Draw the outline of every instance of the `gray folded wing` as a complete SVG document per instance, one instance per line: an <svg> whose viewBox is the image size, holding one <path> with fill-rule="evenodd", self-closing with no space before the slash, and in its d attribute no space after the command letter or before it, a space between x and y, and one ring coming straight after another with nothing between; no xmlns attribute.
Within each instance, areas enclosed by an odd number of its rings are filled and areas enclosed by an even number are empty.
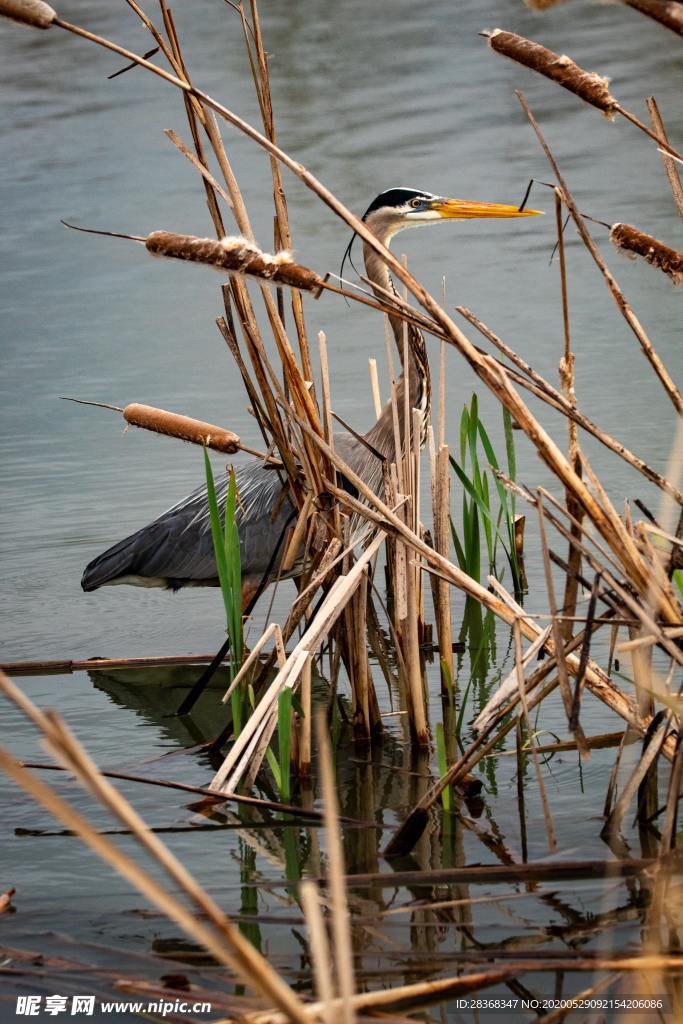
<svg viewBox="0 0 683 1024"><path fill-rule="evenodd" d="M81 584L86 592L107 584L130 583L145 586L209 586L218 584L213 548L206 485L197 489L154 521L118 543L93 560L85 569ZM238 497L235 519L239 535L243 579L260 580L275 556L275 570L282 555L277 549L288 521L292 519L294 508L278 472L263 462L255 460L238 467L235 473ZM219 508L224 515L229 473L215 480Z"/></svg>

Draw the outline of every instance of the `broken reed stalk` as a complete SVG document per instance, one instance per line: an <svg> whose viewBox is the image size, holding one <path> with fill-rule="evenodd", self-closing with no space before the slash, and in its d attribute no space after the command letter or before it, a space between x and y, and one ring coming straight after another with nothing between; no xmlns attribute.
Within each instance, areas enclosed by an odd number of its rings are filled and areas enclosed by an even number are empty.
<svg viewBox="0 0 683 1024"><path fill-rule="evenodd" d="M683 187L676 162L663 151L661 154L664 167L680 217L683 219ZM647 100L647 104L654 130L661 138L668 142L667 134L655 98L651 95Z"/></svg>
<svg viewBox="0 0 683 1024"><path fill-rule="evenodd" d="M515 91L551 167L562 192L564 202L577 227L579 234L602 274L616 304L641 346L642 350L660 381L678 414L683 416L683 398L658 355L646 333L607 266L588 231L581 215L539 126L523 95L519 90Z"/></svg>
<svg viewBox="0 0 683 1024"><path fill-rule="evenodd" d="M498 53L548 78L600 110L611 120L616 112L635 125L668 152L678 158L682 157L669 143L619 104L609 91L608 80L593 72L586 72L566 55L559 55L541 45L515 33L495 28L494 31L480 33L488 38L489 46Z"/></svg>
<svg viewBox="0 0 683 1024"><path fill-rule="evenodd" d="M231 791L247 767L249 752L267 726L275 708L276 713L278 695L285 686L296 687L307 658L316 651L319 645L331 629L360 582L366 565L370 562L384 541L385 534L380 531L346 576L340 576L332 586L298 643L294 648L249 717L227 756L211 782L211 788L218 791Z"/></svg>
<svg viewBox="0 0 683 1024"><path fill-rule="evenodd" d="M658 22L683 37L683 3L672 0L622 0L625 4Z"/></svg>
<svg viewBox="0 0 683 1024"><path fill-rule="evenodd" d="M664 244L652 236L631 225L623 223L615 223L610 230L610 239L617 249L633 258L639 256L651 265L659 269L668 276L675 285L683 285L683 252L679 252Z"/></svg>

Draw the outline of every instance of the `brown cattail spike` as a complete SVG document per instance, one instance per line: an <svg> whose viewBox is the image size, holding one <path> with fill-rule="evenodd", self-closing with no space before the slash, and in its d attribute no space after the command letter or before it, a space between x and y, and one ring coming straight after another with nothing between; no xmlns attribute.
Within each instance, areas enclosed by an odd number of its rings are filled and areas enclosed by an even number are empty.
<svg viewBox="0 0 683 1024"><path fill-rule="evenodd" d="M610 233L610 238L616 248L634 257L639 256L668 275L673 283L679 285L683 285L683 254L665 245L653 237L628 224L617 223L612 226Z"/></svg>
<svg viewBox="0 0 683 1024"><path fill-rule="evenodd" d="M314 271L293 262L289 253L281 252L274 255L263 252L248 240L240 236L224 238L220 240L184 235L163 231L155 231L146 238L146 248L154 255L202 263L230 273L245 274L308 291L318 291L324 282Z"/></svg>
<svg viewBox="0 0 683 1024"><path fill-rule="evenodd" d="M658 22L683 37L683 3L672 0L623 0L626 4Z"/></svg>
<svg viewBox="0 0 683 1024"><path fill-rule="evenodd" d="M0 0L0 16L4 17L23 25L41 29L48 29L53 23L57 15L53 8L40 0Z"/></svg>
<svg viewBox="0 0 683 1024"><path fill-rule="evenodd" d="M240 449L240 438L230 431L209 423L138 403L133 403L126 406L123 411L124 417L129 424L196 444L205 445L214 450L227 454L233 454Z"/></svg>
<svg viewBox="0 0 683 1024"><path fill-rule="evenodd" d="M548 9L551 7L559 4L565 2L565 0L524 0L525 5L531 9L540 11Z"/></svg>
<svg viewBox="0 0 683 1024"><path fill-rule="evenodd" d="M557 54L541 45L516 34L495 28L489 35L489 45L497 52L549 78L570 91L586 102L598 108L611 118L619 106L618 101L609 93L608 80L592 72L586 72L567 56Z"/></svg>

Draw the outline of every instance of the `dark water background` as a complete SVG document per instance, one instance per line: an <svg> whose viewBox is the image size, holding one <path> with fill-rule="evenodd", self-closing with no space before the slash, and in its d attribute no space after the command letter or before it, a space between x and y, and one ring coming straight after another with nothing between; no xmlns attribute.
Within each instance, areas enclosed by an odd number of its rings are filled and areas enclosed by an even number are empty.
<svg viewBox="0 0 683 1024"><path fill-rule="evenodd" d="M223 424L258 445L237 373L212 321L221 311L216 277L200 269L155 261L133 244L68 233L58 220L141 234L160 228L203 234L212 230L196 174L162 135L168 126L189 137L177 93L138 70L107 82L120 61L61 32L33 33L0 24L2 153L0 453L3 474L0 510L2 660L185 653L215 650L223 637L218 592L167 593L118 587L83 596L78 582L84 564L110 543L153 518L202 479L201 452L142 432L123 433L115 415L58 401L64 394L121 405L138 400ZM681 138L681 50L676 37L626 9L577 0L541 17L512 2L274 3L261 4L281 144L357 211L382 189L407 183L439 193L504 202L519 200L530 178L551 175L512 90L523 88L582 208L604 221L629 220L680 249L680 230L656 148L622 119L611 124L566 93L489 52L478 31L499 25L534 37L609 77L622 104L645 118L644 96L655 93L672 140ZM552 381L562 346L557 263L548 266L555 232L550 196L539 192L531 203L552 214L541 221L467 222L402 235L395 245L435 295L446 277L447 303L467 305ZM1 922L7 943L42 950L53 932L145 953L176 934L172 925L134 915L140 898L70 837L29 837L14 830L54 827L42 812L7 789L3 803L0 887L17 886L17 914ZM185 753L142 769L141 763L211 736L221 725L215 688L188 722L167 718L193 674L22 678L22 686L38 704L57 706L103 767L127 767L203 785L211 769L202 757ZM568 232L572 332L580 407L659 470L665 469L675 426L671 410L583 246ZM171 845L231 913L240 907L240 880L315 870L316 837L278 829L258 843L251 834L220 829L167 836ZM240 114L258 121L237 16L217 0L178 0L173 9L195 81ZM366 359L373 354L384 368L380 320L327 297L307 304L309 332L327 332L335 410L362 431L373 418ZM580 774L574 754L557 757L549 767L548 788L563 856L604 856L599 816L613 753L596 753ZM392 822L419 792L418 771L392 718L389 739L370 770L349 747L338 762L340 792L345 811ZM680 370L677 296L664 276L607 252L610 264L671 372ZM316 270L337 270L349 233L301 184L285 175L296 254ZM260 242L270 248L272 225L269 164L251 143L226 127L224 137ZM476 906L476 939L497 945L512 934L530 935L571 915L541 899ZM151 44L127 6L68 0L60 14L141 52ZM490 775L483 825L519 852L514 759L500 758ZM620 461L588 440L585 447L614 498L641 497L657 511L658 496ZM126 790L152 825L187 825L195 820L177 797L130 786ZM460 411L475 386L471 371L450 351L447 360L448 431L455 440ZM273 960L305 983L309 971L288 925L262 929ZM626 904L625 921L635 916L623 889L602 896L596 883L572 883L570 901L575 914ZM43 758L33 731L14 710L4 707L3 736L18 756ZM401 958L375 936L359 942L359 969L383 974ZM546 608L535 530L530 524L527 563L531 608ZM349 832L346 849L350 870L373 870L378 845ZM547 853L541 814L533 783L528 794L529 858ZM549 480L537 457L517 433L519 478L532 486ZM496 862L472 829L457 836L459 863ZM584 713L587 733L617 729L620 723L589 699ZM428 930L425 950L456 948L461 932ZM443 862L435 833L417 851L421 866ZM499 411L478 388L484 420L500 442ZM509 661L509 637L501 630L489 684ZM537 728L562 731L563 714L551 703ZM608 936L616 948L638 938L627 922ZM270 616L282 622L292 595L282 587ZM285 913L287 906L262 893L258 910ZM564 423L542 409L542 419L563 443ZM436 669L432 665L433 722L440 718ZM401 949L415 943L415 930L396 930ZM63 782L58 788L85 808L88 801ZM366 910L390 894L361 897ZM267 610L264 603L251 632L256 637Z"/></svg>

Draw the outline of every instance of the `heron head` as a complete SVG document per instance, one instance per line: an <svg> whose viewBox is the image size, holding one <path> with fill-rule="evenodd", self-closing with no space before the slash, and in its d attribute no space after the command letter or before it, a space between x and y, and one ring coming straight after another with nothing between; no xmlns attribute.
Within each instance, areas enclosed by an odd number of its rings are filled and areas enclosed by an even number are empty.
<svg viewBox="0 0 683 1024"><path fill-rule="evenodd" d="M464 200L435 195L425 190L408 187L393 187L379 194L368 207L362 218L377 237L386 244L400 231L410 227L416 227L448 220L459 220L524 217L539 215L540 211L526 209L520 210L518 206ZM352 247L356 236L355 231L344 254L339 274L343 275L344 267L347 259L351 260Z"/></svg>
<svg viewBox="0 0 683 1024"><path fill-rule="evenodd" d="M363 219L372 229L386 241L399 231L445 220L459 220L524 217L538 215L540 211L526 209L520 210L518 206L465 200L435 195L425 190L407 187L397 187L386 190L376 197L365 212Z"/></svg>

